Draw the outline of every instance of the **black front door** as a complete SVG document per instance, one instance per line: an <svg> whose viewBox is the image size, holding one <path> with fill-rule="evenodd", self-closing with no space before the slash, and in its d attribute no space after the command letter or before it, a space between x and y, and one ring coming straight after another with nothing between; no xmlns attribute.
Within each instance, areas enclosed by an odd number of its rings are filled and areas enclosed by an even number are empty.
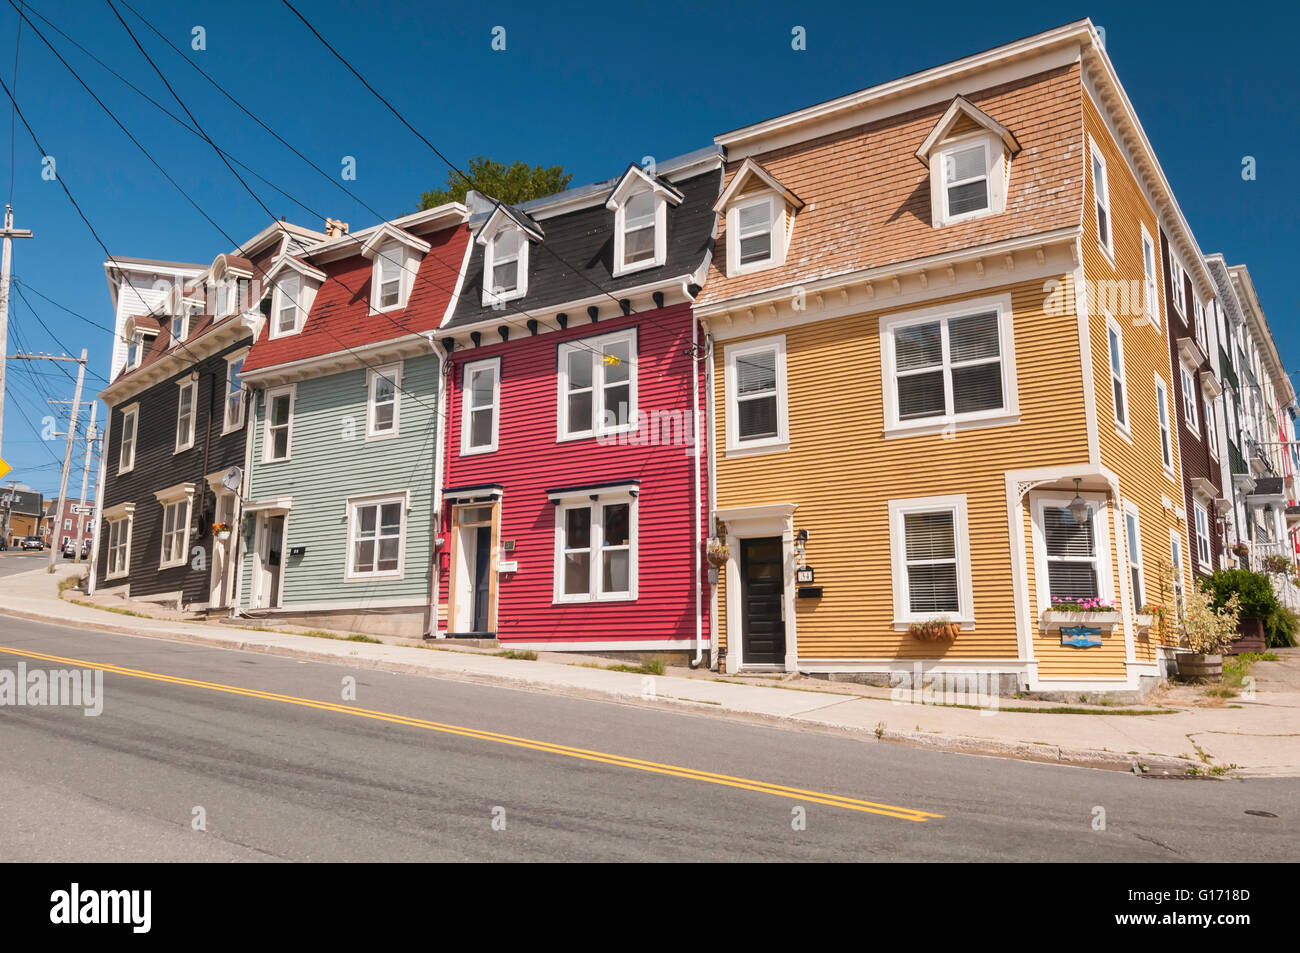
<svg viewBox="0 0 1300 953"><path fill-rule="evenodd" d="M743 660L745 664L782 663L785 658L785 628L783 616L784 575L783 570L783 546L781 537L741 539L740 569L742 582L742 634Z"/></svg>
<svg viewBox="0 0 1300 953"><path fill-rule="evenodd" d="M491 526L477 527L475 535L475 558L473 592L473 632L487 632L489 624L489 606L490 584L489 576L491 548Z"/></svg>

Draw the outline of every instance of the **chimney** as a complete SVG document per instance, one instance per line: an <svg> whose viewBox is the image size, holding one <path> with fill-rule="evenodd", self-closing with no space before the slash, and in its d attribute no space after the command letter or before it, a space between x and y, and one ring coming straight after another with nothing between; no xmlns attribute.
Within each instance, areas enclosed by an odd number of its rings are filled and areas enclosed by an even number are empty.
<svg viewBox="0 0 1300 953"><path fill-rule="evenodd" d="M325 221L325 232L327 236L331 238L340 237L347 234L349 230L349 225L345 222L327 217Z"/></svg>

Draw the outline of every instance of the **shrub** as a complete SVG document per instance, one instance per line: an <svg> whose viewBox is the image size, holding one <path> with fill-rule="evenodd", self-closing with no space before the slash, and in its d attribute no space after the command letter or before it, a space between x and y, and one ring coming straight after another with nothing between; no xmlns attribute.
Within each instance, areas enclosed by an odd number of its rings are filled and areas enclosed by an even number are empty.
<svg viewBox="0 0 1300 953"><path fill-rule="evenodd" d="M1276 594L1269 579L1266 575L1242 569L1219 570L1200 582L1200 587L1210 595L1214 609L1221 609L1226 607L1232 595L1238 595L1240 617L1268 620L1280 607Z"/></svg>
<svg viewBox="0 0 1300 953"><path fill-rule="evenodd" d="M1180 627L1182 644L1194 653L1210 655L1221 654L1231 643L1237 635L1239 597L1234 592L1223 607L1217 607L1213 604L1211 595L1205 591L1194 588L1185 595L1183 619Z"/></svg>
<svg viewBox="0 0 1300 953"><path fill-rule="evenodd" d="M1300 616L1293 610L1283 605L1279 604L1273 613L1263 619L1266 638L1266 647L1271 648L1295 647L1297 643L1296 635L1300 628Z"/></svg>

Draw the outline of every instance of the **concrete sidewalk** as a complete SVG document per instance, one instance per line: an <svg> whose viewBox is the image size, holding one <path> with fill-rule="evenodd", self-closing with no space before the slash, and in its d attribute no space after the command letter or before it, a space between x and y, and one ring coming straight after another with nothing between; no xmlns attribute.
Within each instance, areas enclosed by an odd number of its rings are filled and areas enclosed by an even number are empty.
<svg viewBox="0 0 1300 953"><path fill-rule="evenodd" d="M536 661L504 658L490 652L464 649L444 640L423 645L361 643L280 632L218 624L142 618L75 604L59 597L59 581L76 571L72 565L52 575L41 569L0 578L0 612L37 621L94 630L175 640L359 667L484 683L651 707L666 708L791 728L850 734L867 741L918 745L944 750L1045 762L1127 770L1141 764L1151 774L1230 774L1236 776L1300 776L1300 650L1283 651L1283 661L1256 664L1257 692L1230 700L1233 707L1168 707L1169 713L1149 715L1051 713L1049 706L1002 698L996 711L894 701L885 690L863 691L857 687L800 680L800 687L742 683L682 669L654 676L608 670L610 659L577 659L551 652ZM1144 706L1144 710L1164 708L1158 703Z"/></svg>

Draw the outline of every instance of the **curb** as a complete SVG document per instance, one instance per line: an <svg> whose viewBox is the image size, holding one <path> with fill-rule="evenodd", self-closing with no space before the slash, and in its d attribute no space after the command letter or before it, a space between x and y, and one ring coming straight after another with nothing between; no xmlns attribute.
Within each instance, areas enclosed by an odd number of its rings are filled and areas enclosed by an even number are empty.
<svg viewBox="0 0 1300 953"><path fill-rule="evenodd" d="M1014 742L904 730L861 728L792 715L773 715L722 709L710 703L662 694L648 699L638 692L607 691L564 686L514 675L497 675L453 670L437 671L412 663L313 651L305 646L269 645L254 641L193 632L149 632L111 623L73 621L22 610L2 608L0 615L57 625L332 664L344 664L372 670L447 679L680 713L705 714L731 721L843 736L865 741L925 748L937 751L1068 766L1130 772L1138 765L1145 765L1147 774L1185 776L1191 767L1204 767L1197 762L1160 755L1129 755L1097 749L1070 748L1056 745ZM303 640L312 637L280 633Z"/></svg>

